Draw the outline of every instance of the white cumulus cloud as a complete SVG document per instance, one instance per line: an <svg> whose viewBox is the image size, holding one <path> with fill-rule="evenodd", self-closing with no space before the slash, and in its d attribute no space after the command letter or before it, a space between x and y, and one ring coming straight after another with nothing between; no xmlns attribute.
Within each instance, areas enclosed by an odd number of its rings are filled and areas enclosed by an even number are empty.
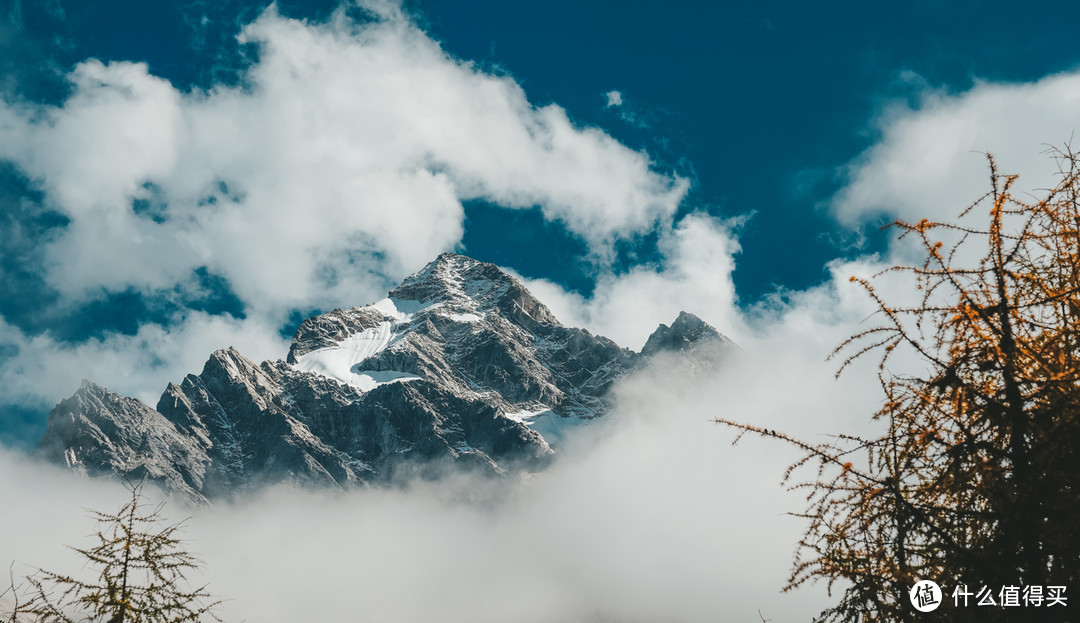
<svg viewBox="0 0 1080 623"><path fill-rule="evenodd" d="M489 74L448 54L391 5L374 6L384 17L361 25L339 13L326 24L287 19L271 8L243 30L242 40L259 46L258 61L246 71L243 87L181 92L140 63L85 61L72 70L73 95L59 107L0 103L0 157L13 161L46 192L46 203L71 219L70 225L47 247L44 270L49 283L72 300L95 296L105 290L166 288L200 265L228 278L245 304L268 313L294 307L356 303L357 292L370 296L460 241L463 227L462 201L480 198L511 209L539 206L548 219L559 221L603 256L614 239L649 230L670 218L686 192L687 181L655 169L647 154L629 149L599 129L576 125L558 105L534 106L513 78ZM167 205L161 220L138 216L130 206L153 189Z"/></svg>
<svg viewBox="0 0 1080 623"><path fill-rule="evenodd" d="M978 82L972 89L954 95L927 88L916 109L899 104L887 108L877 121L880 139L869 149L846 167L847 185L831 202L836 215L847 224L882 215L892 218L946 220L954 217L990 188L985 152L995 154L1001 173L1021 175L1015 190L1019 196L1055 186L1054 166L1046 154L1048 145L1062 146L1080 129L1080 71L1050 76L1031 83Z"/></svg>
<svg viewBox="0 0 1080 623"><path fill-rule="evenodd" d="M601 275L592 294L587 298L542 279L524 279L529 289L551 308L556 317L565 324L582 327L615 340L619 345L638 350L660 323L670 324L682 310L693 313L736 340L745 332L732 279L736 255L740 249L734 230L736 223L721 220L702 214L693 214L683 218L673 229L664 232L658 247L663 257L661 265L638 265L621 274L607 273Z"/></svg>

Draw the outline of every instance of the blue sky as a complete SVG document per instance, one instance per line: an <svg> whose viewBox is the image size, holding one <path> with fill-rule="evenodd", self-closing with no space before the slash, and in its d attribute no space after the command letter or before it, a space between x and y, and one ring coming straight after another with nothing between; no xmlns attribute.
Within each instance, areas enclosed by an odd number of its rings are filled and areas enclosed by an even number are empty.
<svg viewBox="0 0 1080 623"><path fill-rule="evenodd" d="M763 330L749 318L832 285L838 266L887 260L899 252L877 228L890 220L967 202L982 181L978 150L995 151L1039 188L1043 144L1064 142L1077 128L1073 18L1060 6L1051 14L1016 3L870 3L408 2L339 7L337 2L172 2L2 1L0 16L0 442L25 447L37 441L47 410L86 377L152 402L167 382L197 369L210 350L233 343L254 358L281 356L283 340L311 312L368 303L442 250L455 250L516 270L571 324L579 323L637 349L650 328L688 307L734 336Z"/></svg>

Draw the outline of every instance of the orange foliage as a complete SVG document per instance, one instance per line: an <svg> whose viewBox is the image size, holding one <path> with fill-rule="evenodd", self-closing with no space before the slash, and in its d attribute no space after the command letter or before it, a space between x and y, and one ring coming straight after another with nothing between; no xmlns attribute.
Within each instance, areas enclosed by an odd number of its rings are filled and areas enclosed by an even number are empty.
<svg viewBox="0 0 1080 623"><path fill-rule="evenodd" d="M947 592L961 582L970 586L1080 585L1080 494L1080 238L1080 158L1067 148L1052 152L1059 165L1060 183L1037 202L1023 202L1009 193L1017 177L1000 175L990 155L990 191L962 212L960 221L973 220L977 207L990 203L984 227L928 221L893 223L901 237L915 236L927 253L924 264L888 269L909 274L923 299L912 308L887 305L868 280L852 277L878 305L883 324L850 337L833 354L846 354L840 372L860 356L880 351L879 376L886 399L876 417L885 429L880 438L866 439L841 435L832 443L811 444L772 432L806 452L786 473L785 481L799 468L816 462L815 478L793 486L808 491L807 530L799 544L788 590L812 579L844 580L841 601L823 614L825 620L850 622L916 620L906 594L918 578L935 579ZM949 608L948 620L1005 621L1017 614L1006 608ZM901 352L918 356L930 372L920 376L891 374L888 363ZM1032 607L1022 613L1025 621L1038 621L1054 612ZM973 248L981 251L978 260L961 262ZM736 422L717 420L745 431L755 429Z"/></svg>

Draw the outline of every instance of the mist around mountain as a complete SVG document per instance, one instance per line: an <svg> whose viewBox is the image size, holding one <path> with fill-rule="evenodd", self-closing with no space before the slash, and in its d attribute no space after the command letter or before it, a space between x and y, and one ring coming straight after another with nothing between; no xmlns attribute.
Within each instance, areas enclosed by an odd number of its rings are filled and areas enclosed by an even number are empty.
<svg viewBox="0 0 1080 623"><path fill-rule="evenodd" d="M453 622L650 621L754 620L758 610L775 621L807 620L826 603L823 585L780 594L802 523L784 513L800 507L800 493L784 493L777 484L791 453L783 446L749 438L732 447L732 433L709 422L714 413L749 414L765 427L820 430L819 414L839 407L831 370L817 357L789 347L789 357L764 358L746 346L743 355L688 373L669 366L664 357L614 383L607 414L578 426L557 447L555 458L544 470L496 477L450 468L434 479L414 478L403 485L345 488L273 485L193 510L171 498L164 509L171 520L189 519L183 535L204 564L199 579L225 601L224 621L394 621L400 623ZM37 567L77 573L83 563L64 546L85 546L91 522L83 508L115 509L126 492L113 478L85 478L63 465L45 465L0 448L0 498L25 501L0 513L0 533L19 537L0 539L0 553L20 574ZM843 411L855 412L866 403L855 384L844 385ZM159 491L152 502L167 500Z"/></svg>
<svg viewBox="0 0 1080 623"><path fill-rule="evenodd" d="M247 490L207 496L190 509L175 490L166 510L174 520L191 517L186 537L205 564L205 580L226 602L224 619L257 621L504 621L601 620L636 621L756 620L759 610L770 620L803 620L828 604L823 585L780 595L802 524L784 513L801 508L802 496L777 489L783 468L793 459L789 448L749 438L732 447L732 434L710 422L716 414L749 419L762 426L813 437L826 427L856 432L878 402L872 369L836 380L826 356L849 324L814 324L808 332L806 316L794 313L773 320L759 332L740 334L740 348L699 349L693 340L677 338L678 329L699 326L688 316L654 332L653 341L676 346L647 356L613 349L640 364L611 382L596 403L605 415L589 419L555 412L520 419L553 451L540 467L518 467L497 453L488 454L503 471L501 475L451 456L424 462L434 473L416 474L398 463L393 477L339 485L335 481L261 480L254 462ZM93 479L76 474L65 459L48 464L0 448L0 499L34 501L7 505L0 515L0 532L20 537L0 540L0 555L28 573L34 566L67 571L75 561L64 546L82 546L88 525L83 508L111 508L124 494L109 463ZM275 364L345 391L369 396L396 386L414 389L421 380L380 379L374 372L394 371L416 376L414 369L354 367L351 353L365 350L331 346L368 331L378 345L386 310L375 309L361 327L343 328L354 310L334 311L307 322L311 350L292 353L295 361L317 352L323 372L300 372L287 359ZM123 427L136 434L113 441L107 419L101 419L101 437L85 436L109 457L135 456L104 452L152 445L182 453L185 448L153 428ZM452 322L423 316L483 313L440 308L410 309L401 297L396 312L414 315L405 327ZM96 399L112 414L125 405L139 413L156 412L196 449L199 439L186 437L160 410L102 393ZM258 413L306 425L281 398ZM116 462L135 476L155 462ZM391 357L395 345L412 342L403 335L370 361ZM305 440L299 435L269 445L280 449ZM249 395L248 385L236 380L233 395ZM546 421L567 425L551 432L537 425ZM249 371L270 377L265 367L252 362ZM471 392L496 400L491 390L479 391L466 384ZM356 385L384 382L367 392ZM861 307L842 317L863 317ZM213 418L200 415L210 431ZM89 384L80 393L95 396ZM510 409L521 405L503 397Z"/></svg>

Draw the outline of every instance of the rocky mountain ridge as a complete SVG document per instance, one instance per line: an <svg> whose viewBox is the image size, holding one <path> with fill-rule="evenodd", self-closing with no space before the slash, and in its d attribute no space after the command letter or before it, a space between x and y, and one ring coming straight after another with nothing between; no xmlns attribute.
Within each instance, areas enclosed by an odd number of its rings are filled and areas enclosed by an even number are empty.
<svg viewBox="0 0 1080 623"><path fill-rule="evenodd" d="M330 312L307 319L297 331L286 359L256 364L230 347L213 352L202 370L168 386L154 409L87 381L50 413L48 427L35 452L44 458L89 475L144 476L198 504L276 483L344 487L386 484L406 477L433 475L449 465L497 475L520 469L541 470L551 459L561 431L569 425L604 415L609 410L611 385L661 353L723 352L734 345L695 316L684 312L670 327L661 325L638 354L583 329L565 327L522 284L495 266L456 254L443 254L373 305Z"/></svg>

